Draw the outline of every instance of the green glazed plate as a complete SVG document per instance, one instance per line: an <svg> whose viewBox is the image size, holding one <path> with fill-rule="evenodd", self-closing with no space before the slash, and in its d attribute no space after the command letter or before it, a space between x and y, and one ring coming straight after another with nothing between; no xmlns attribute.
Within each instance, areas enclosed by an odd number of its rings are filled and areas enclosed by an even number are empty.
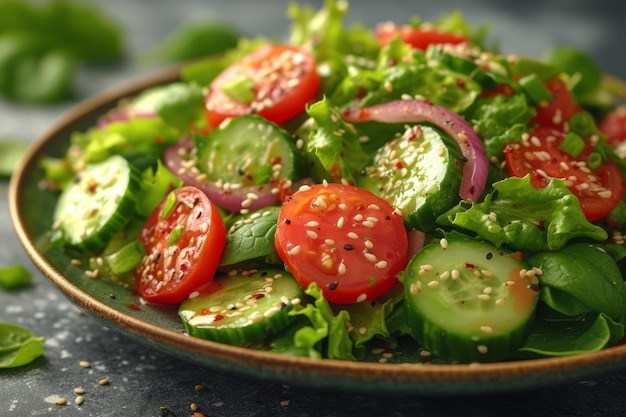
<svg viewBox="0 0 626 417"><path fill-rule="evenodd" d="M11 181L10 200L11 217L20 240L28 254L44 275L80 308L120 333L151 348L212 369L287 385L365 393L441 395L504 392L574 382L619 369L626 365L626 344L591 354L532 360L470 365L423 363L417 351L398 347L388 359L373 353L364 361L359 362L293 357L216 343L186 335L176 309L142 304L136 294L113 283L87 277L82 269L72 265L68 256L60 252L44 251L43 246L50 228L55 197L41 191L38 186L43 176L37 162L44 156L60 156L64 154L73 131L86 129L123 97L131 96L148 87L176 80L180 77L177 68L171 68L100 94L74 107L44 133L29 150L22 163L14 173Z"/></svg>

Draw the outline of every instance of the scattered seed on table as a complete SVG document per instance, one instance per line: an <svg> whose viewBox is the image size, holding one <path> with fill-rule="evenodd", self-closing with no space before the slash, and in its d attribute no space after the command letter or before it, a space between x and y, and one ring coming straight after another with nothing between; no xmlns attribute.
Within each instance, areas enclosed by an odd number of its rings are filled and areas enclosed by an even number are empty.
<svg viewBox="0 0 626 417"><path fill-rule="evenodd" d="M195 385L194 389L197 391L201 391L205 389L204 385L198 384L199 385Z"/></svg>
<svg viewBox="0 0 626 417"><path fill-rule="evenodd" d="M110 381L109 378L104 378L99 381L99 385L108 385Z"/></svg>
<svg viewBox="0 0 626 417"><path fill-rule="evenodd" d="M81 395L85 393L85 390L83 388L79 387L78 387L74 389L74 393Z"/></svg>
<svg viewBox="0 0 626 417"><path fill-rule="evenodd" d="M83 404L84 400L84 396L81 395L81 396L76 397L75 402L78 406L79 405Z"/></svg>
<svg viewBox="0 0 626 417"><path fill-rule="evenodd" d="M89 368L91 366L90 362L86 361L81 361L80 360L79 365L84 368Z"/></svg>
<svg viewBox="0 0 626 417"><path fill-rule="evenodd" d="M67 398L63 397L59 398L55 401L56 406L57 405L63 405L67 403Z"/></svg>

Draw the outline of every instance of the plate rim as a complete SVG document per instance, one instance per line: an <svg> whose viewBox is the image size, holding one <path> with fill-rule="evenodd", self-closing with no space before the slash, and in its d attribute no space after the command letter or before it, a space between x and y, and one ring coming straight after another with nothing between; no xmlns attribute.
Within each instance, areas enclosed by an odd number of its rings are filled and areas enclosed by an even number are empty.
<svg viewBox="0 0 626 417"><path fill-rule="evenodd" d="M103 321L105 325L121 331L129 337L188 361L257 379L316 388L337 388L354 392L377 392L382 388L387 391L427 394L454 394L509 391L514 388L532 388L569 382L623 368L626 364L626 345L619 345L596 352L566 356L492 363L435 365L429 364L398 364L305 358L255 350L208 341L163 328L126 314L102 302L69 281L40 252L26 229L19 205L24 199L23 191L39 158L45 154L46 147L59 140L58 133L73 123L92 117L103 109L109 108L121 98L134 95L148 87L179 80L181 65L174 65L114 86L77 103L64 113L32 143L11 177L9 185L9 203L10 217L19 240L31 260L50 282L58 288L74 303Z"/></svg>

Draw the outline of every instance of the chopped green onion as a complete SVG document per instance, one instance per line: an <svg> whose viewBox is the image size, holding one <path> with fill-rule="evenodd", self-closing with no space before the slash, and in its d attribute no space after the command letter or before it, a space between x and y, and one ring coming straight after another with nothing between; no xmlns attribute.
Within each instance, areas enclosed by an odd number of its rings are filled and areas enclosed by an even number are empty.
<svg viewBox="0 0 626 417"><path fill-rule="evenodd" d="M579 135L575 133L570 131L561 143L559 148L574 158L577 158L584 149L585 147L585 143L583 139Z"/></svg>
<svg viewBox="0 0 626 417"><path fill-rule="evenodd" d="M248 104L253 101L255 97L254 90L256 84L253 79L245 75L241 75L228 82L223 84L220 88L226 95L235 101L242 104Z"/></svg>
<svg viewBox="0 0 626 417"><path fill-rule="evenodd" d="M168 239L168 246L175 244L182 235L184 231L184 226L180 225L174 227L171 232Z"/></svg>
<svg viewBox="0 0 626 417"><path fill-rule="evenodd" d="M519 83L532 102L536 104L540 104L543 102L551 102L553 98L552 94L550 92L539 77L538 75L533 73L526 76L520 79Z"/></svg>
<svg viewBox="0 0 626 417"><path fill-rule="evenodd" d="M572 131L583 137L593 134L599 133L597 126L592 115L587 111L579 111L570 117L569 124L570 131Z"/></svg>
<svg viewBox="0 0 626 417"><path fill-rule="evenodd" d="M176 196L174 192L170 192L163 206L161 214L161 218L165 219L169 216L176 206L177 200Z"/></svg>
<svg viewBox="0 0 626 417"><path fill-rule="evenodd" d="M11 266L0 268L0 287L8 290L26 286L32 282L32 275L28 269L24 266L20 264L16 264Z"/></svg>
<svg viewBox="0 0 626 417"><path fill-rule="evenodd" d="M116 275L124 274L133 270L139 265L145 254L145 247L138 239L125 245L115 252L104 257L104 259L112 273Z"/></svg>
<svg viewBox="0 0 626 417"><path fill-rule="evenodd" d="M599 152L595 152L590 153L587 162L588 167L592 170L596 170L599 169L603 162L602 157Z"/></svg>

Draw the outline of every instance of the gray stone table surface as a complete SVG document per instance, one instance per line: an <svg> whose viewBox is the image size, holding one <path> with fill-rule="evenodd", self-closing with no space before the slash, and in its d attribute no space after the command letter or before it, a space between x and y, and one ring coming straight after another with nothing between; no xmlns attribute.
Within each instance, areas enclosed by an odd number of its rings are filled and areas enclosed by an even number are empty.
<svg viewBox="0 0 626 417"><path fill-rule="evenodd" d="M22 325L45 337L45 355L31 365L10 370L0 370L0 416L157 416L159 406L167 406L179 416L191 415L191 403L207 416L297 416L301 417L382 416L552 416L626 416L626 371L620 370L604 376L539 390L455 397L377 396L341 392L317 391L304 387L287 387L267 381L248 380L196 366L145 347L118 334L88 315L81 314L32 264L18 241L9 217L7 183L0 184L0 267L23 262L34 274L33 285L18 292L0 291L0 320ZM606 71L626 79L625 27L620 2L572 0L509 2L490 0L472 1L362 1L352 0L348 21L361 21L370 26L384 19L405 22L410 14L417 13L429 21L452 9L461 9L471 23L492 22L491 37L499 39L503 51L539 57L547 48L571 44L590 53ZM101 0L95 4L108 12L125 27L129 55L154 45L174 28L192 18L207 17L232 21L250 35L285 36L289 23L285 16L287 1L193 0L168 1L130 0ZM11 137L32 141L52 122L78 101L122 82L134 79L155 69L134 65L130 59L128 64L105 67L81 68L76 81L77 101L49 107L24 106L0 100L0 138ZM81 406L74 404L74 387L86 389L85 401ZM58 397L69 397L68 405L60 406L54 404ZM102 386L97 382L108 377L111 384ZM90 368L80 367L79 361L90 361ZM205 389L197 392L195 385L203 385ZM308 1L318 7L322 1Z"/></svg>

